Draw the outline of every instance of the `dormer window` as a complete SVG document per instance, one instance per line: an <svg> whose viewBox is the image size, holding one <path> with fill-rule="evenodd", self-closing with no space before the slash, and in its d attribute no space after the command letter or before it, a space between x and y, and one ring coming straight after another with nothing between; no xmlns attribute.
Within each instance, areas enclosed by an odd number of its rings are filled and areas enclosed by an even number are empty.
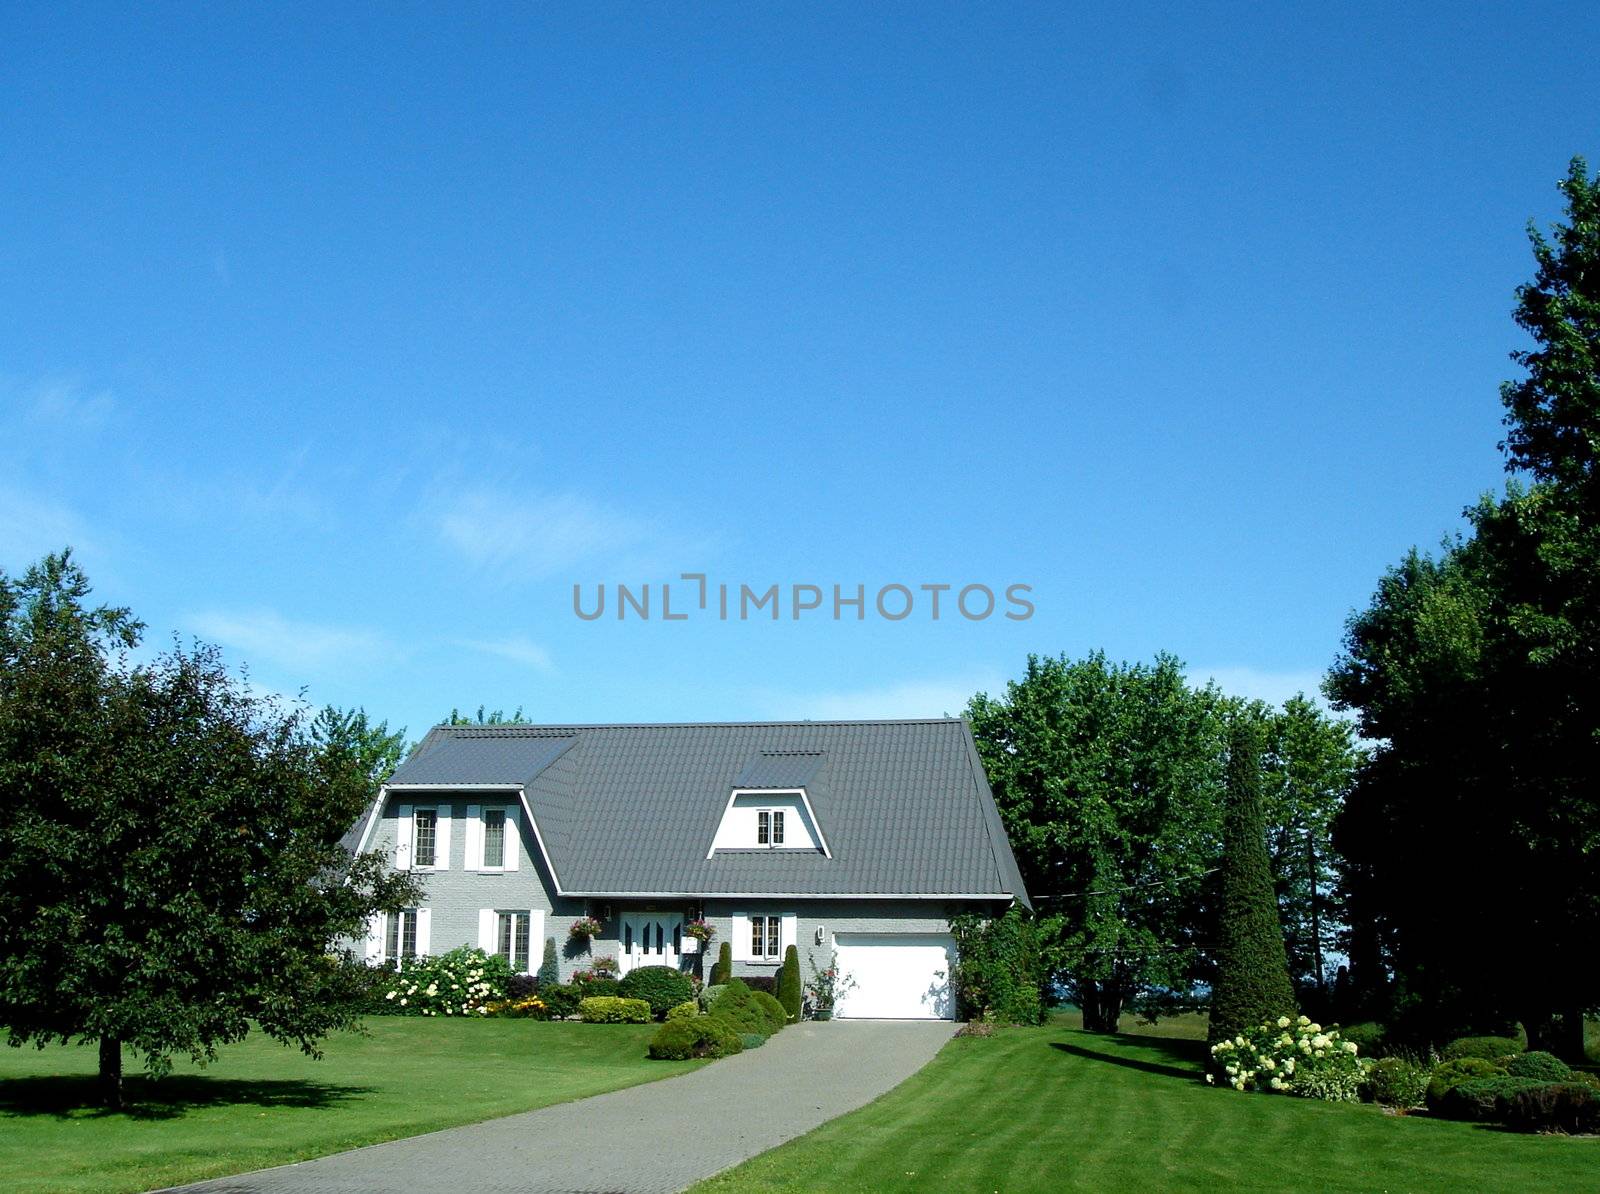
<svg viewBox="0 0 1600 1194"><path fill-rule="evenodd" d="M805 790L735 790L731 794L706 856L709 860L720 851L751 851L796 853L813 852L832 857Z"/></svg>

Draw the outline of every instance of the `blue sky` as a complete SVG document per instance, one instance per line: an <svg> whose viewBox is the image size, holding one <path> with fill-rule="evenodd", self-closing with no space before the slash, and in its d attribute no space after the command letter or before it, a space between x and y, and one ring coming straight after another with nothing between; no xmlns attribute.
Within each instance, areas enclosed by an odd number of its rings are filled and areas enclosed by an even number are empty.
<svg viewBox="0 0 1600 1194"><path fill-rule="evenodd" d="M368 710L417 732L455 706L519 706L540 721L939 715L1019 671L1028 651L1146 658L1165 648L1233 690L1275 698L1314 684L1383 566L1458 526L1461 507L1502 480L1496 384L1510 374L1512 289L1531 272L1523 223L1557 215L1556 181L1574 152L1600 159L1600 11L1570 5L1253 7L1201 14L1151 7L628 6L288 8L9 5L0 20L0 567L73 543L104 599L133 606L159 644L175 633L218 641L263 687ZM579 621L571 585L662 583L688 570L736 585L1031 585L1032 619L847 619Z"/></svg>

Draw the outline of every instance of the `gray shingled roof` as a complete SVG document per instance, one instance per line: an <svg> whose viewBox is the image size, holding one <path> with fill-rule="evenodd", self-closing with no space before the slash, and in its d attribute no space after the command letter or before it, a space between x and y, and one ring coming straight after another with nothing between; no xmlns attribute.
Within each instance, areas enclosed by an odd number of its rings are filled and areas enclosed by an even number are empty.
<svg viewBox="0 0 1600 1194"><path fill-rule="evenodd" d="M440 786L511 783L522 785L563 893L584 895L685 894L1012 895L1027 903L1025 889L964 720L568 726L441 726L432 730L389 782ZM810 851L721 851L705 857L734 787L804 787L832 856Z"/></svg>

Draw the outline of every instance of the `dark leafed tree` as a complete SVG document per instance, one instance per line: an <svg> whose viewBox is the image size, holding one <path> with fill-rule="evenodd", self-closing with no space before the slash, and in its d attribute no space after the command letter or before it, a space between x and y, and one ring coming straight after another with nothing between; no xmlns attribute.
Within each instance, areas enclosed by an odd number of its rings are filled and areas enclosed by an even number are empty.
<svg viewBox="0 0 1600 1194"><path fill-rule="evenodd" d="M1380 743L1338 822L1336 835L1349 860L1352 964L1365 957L1369 991L1392 972L1391 1013L1436 1038L1464 1027L1494 1027L1518 1018L1534 1043L1581 1061L1584 1015L1600 1005L1593 942L1600 931L1600 559L1600 185L1576 159L1561 185L1568 212L1548 237L1530 228L1537 273L1517 294L1516 319L1533 346L1513 354L1526 375L1504 385L1507 467L1515 476L1502 499L1484 498L1468 512L1473 536L1447 545L1437 560L1413 553L1383 578L1368 608L1352 618L1327 687L1336 705L1357 711L1364 735Z"/></svg>
<svg viewBox="0 0 1600 1194"><path fill-rule="evenodd" d="M66 552L46 559L17 580L0 576L0 970L0 1019L13 1045L98 1041L102 1102L120 1104L123 1047L140 1055L152 1076L166 1072L175 1053L209 1061L218 1046L243 1038L252 1026L315 1055L319 1039L354 1022L358 1009L351 959L335 943L360 936L371 914L415 900L412 877L388 872L376 854L352 860L339 843L368 801L373 776L352 751L318 746L298 713L264 701L228 674L211 648L175 649L152 665L131 668L118 653L136 643L140 628L126 610L87 606L90 584Z"/></svg>
<svg viewBox="0 0 1600 1194"><path fill-rule="evenodd" d="M1209 1037L1212 1043L1296 1011L1267 849L1261 775L1265 731L1254 711L1242 710L1233 716L1229 727L1227 780L1215 978L1211 1002Z"/></svg>

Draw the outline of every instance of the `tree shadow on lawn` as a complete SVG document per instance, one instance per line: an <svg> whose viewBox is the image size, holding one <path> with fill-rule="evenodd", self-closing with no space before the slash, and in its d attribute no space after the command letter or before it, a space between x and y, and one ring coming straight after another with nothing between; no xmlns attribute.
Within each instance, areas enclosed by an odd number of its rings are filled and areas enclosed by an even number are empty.
<svg viewBox="0 0 1600 1194"><path fill-rule="evenodd" d="M1175 1062L1188 1062L1186 1066L1105 1052L1064 1041L1052 1041L1050 1047L1071 1055L1168 1077L1180 1078L1192 1082L1201 1079L1206 1049L1204 1041L1119 1034L1107 1034L1096 1038L1165 1055Z"/></svg>
<svg viewBox="0 0 1600 1194"><path fill-rule="evenodd" d="M328 1084L305 1080L257 1080L217 1078L195 1075L170 1076L156 1081L137 1075L124 1081L124 1108L111 1110L98 1106L95 1077L87 1075L55 1075L0 1080L0 1119L43 1115L64 1118L99 1118L117 1116L145 1120L173 1120L201 1107L246 1106L269 1108L321 1108L334 1106L362 1095L373 1093L373 1088Z"/></svg>

